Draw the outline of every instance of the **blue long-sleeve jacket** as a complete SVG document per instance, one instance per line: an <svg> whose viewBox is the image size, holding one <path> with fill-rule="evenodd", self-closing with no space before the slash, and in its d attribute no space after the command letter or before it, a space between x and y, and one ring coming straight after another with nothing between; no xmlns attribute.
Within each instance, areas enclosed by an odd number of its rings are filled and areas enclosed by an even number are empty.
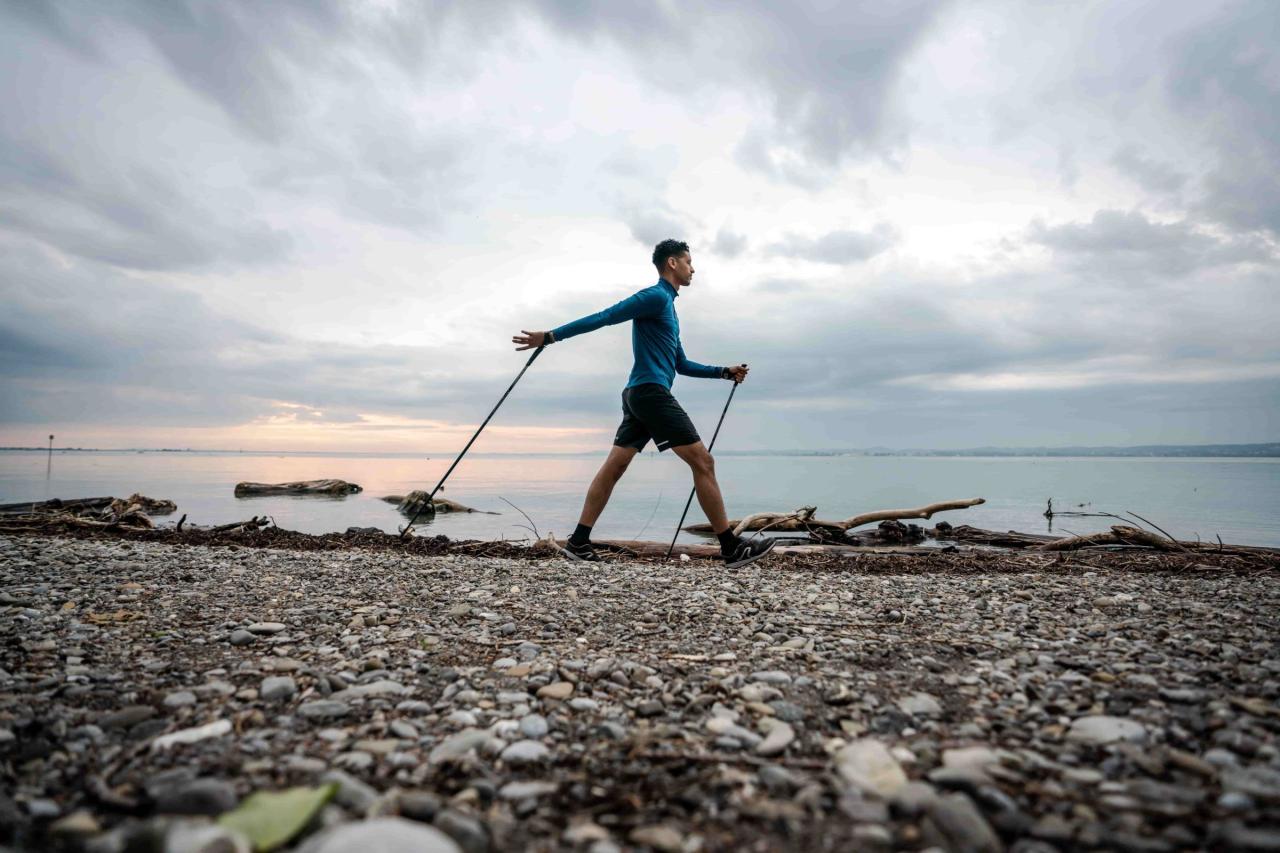
<svg viewBox="0 0 1280 853"><path fill-rule="evenodd" d="M678 294L675 288L663 279L654 285L642 290L604 310L553 329L552 333L556 342L610 325L631 321L634 364L626 388L653 382L671 388L675 374L704 378L721 378L724 367L701 364L690 360L685 356L680 340L679 323L674 304Z"/></svg>

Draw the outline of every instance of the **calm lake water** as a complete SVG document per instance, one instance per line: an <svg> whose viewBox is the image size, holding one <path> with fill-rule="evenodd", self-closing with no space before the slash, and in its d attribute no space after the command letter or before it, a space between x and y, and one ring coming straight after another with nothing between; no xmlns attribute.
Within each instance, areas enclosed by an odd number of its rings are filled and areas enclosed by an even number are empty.
<svg viewBox="0 0 1280 853"><path fill-rule="evenodd" d="M820 518L841 519L869 510L917 506L937 501L982 496L987 504L934 517L995 530L1048 531L1043 513L1048 497L1060 511L1086 503L1088 511L1137 512L1180 538L1280 547L1280 459L1113 458L821 457L723 455L716 461L730 516L817 504ZM310 532L340 531L350 526L374 526L393 533L404 520L379 496L432 488L452 459L249 453L55 452L50 463L45 453L0 451L0 503L103 495L126 496L134 492L175 501L190 522L207 525L270 514L281 527ZM453 474L443 494L450 499L500 515L440 515L419 530L455 538L518 539L529 536L524 519L503 498L527 512L544 536L549 530L563 536L573 529L586 487L602 456L468 456ZM692 484L685 466L670 454L645 454L635 460L596 529L596 538L669 540ZM237 499L232 490L238 481L278 482L336 477L363 485L364 493L343 498L281 497ZM1058 518L1053 533L1084 533L1107 529L1113 521L1105 518ZM695 501L689 521L704 521ZM699 541L684 533L680 541Z"/></svg>

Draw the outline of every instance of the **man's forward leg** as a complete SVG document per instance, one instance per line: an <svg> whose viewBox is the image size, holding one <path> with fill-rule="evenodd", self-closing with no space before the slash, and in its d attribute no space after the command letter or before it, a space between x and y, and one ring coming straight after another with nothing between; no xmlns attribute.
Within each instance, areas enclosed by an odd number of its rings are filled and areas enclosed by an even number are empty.
<svg viewBox="0 0 1280 853"><path fill-rule="evenodd" d="M735 568L753 562L769 553L776 544L772 538L745 540L739 538L731 530L724 507L723 498L715 474L714 460L701 441L691 444L671 448L674 452L689 464L693 474L695 489L700 504L720 542L722 555L729 568Z"/></svg>

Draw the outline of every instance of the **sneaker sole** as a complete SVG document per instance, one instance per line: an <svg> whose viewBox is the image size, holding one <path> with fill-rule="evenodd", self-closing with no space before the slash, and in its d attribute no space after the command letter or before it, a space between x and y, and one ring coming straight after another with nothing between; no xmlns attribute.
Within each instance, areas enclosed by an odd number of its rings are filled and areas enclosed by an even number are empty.
<svg viewBox="0 0 1280 853"><path fill-rule="evenodd" d="M742 560L726 564L726 568L733 569L747 565L756 561L770 554L776 546L776 540L771 538L767 548L763 551L759 553Z"/></svg>
<svg viewBox="0 0 1280 853"><path fill-rule="evenodd" d="M563 555L575 561L590 562L601 562L600 558L597 555L594 559L578 556L565 547L557 545L557 550Z"/></svg>

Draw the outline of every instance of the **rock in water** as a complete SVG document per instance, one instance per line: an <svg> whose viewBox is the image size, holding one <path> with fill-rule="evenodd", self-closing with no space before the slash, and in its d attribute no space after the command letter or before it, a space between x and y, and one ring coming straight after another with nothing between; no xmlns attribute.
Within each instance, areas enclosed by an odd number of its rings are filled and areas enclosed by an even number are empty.
<svg viewBox="0 0 1280 853"><path fill-rule="evenodd" d="M430 516L435 514L436 510L434 505L429 499L429 494L421 490L415 490L403 498L396 507L399 512L409 515L415 515Z"/></svg>

